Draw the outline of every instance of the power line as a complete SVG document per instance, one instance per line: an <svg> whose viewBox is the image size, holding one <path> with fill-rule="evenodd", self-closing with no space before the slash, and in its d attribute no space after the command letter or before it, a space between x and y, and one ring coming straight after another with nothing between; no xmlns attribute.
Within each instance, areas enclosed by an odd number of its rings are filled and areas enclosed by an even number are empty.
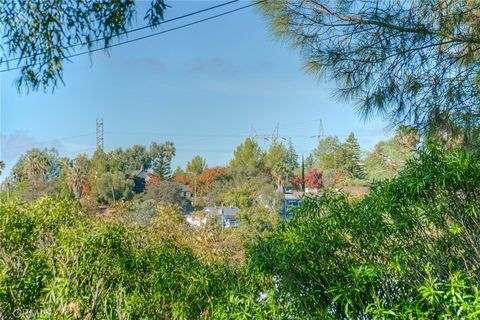
<svg viewBox="0 0 480 320"><path fill-rule="evenodd" d="M259 139L260 140L266 138L270 140L274 137L278 139L286 140L286 138L307 139L317 138L317 135L313 136L309 135L286 135L285 136L276 135L276 129L273 134L267 134L263 135L257 134L256 130L253 128L249 136L247 133L243 134L239 133L238 134L226 133L214 133L210 134L194 133L158 132L148 132L114 131L105 131L105 134L137 136L147 136L169 137L173 138L177 137L196 138L243 138L247 137ZM355 134L356 137L378 137L382 136L382 134ZM333 134L331 135L341 138L346 137L350 134Z"/></svg>
<svg viewBox="0 0 480 320"><path fill-rule="evenodd" d="M188 133L158 132L136 132L116 131L108 131L104 132L107 134L128 135L152 136L166 136L189 137L206 137L210 138L210 137L214 138L219 137L244 137L247 135L241 134L224 134L220 133L210 134L197 134L193 133L189 134Z"/></svg>
<svg viewBox="0 0 480 320"><path fill-rule="evenodd" d="M126 44L131 43L149 38L181 29L194 25L218 18L256 5L267 0L262 0L264 1L257 2L234 9L218 14L189 23L176 27L165 30L140 37L120 42L109 46L105 48L98 48L74 54L66 56L65 59L67 59L95 52L112 48ZM10 68L0 70L0 73L12 71L24 68L29 66L18 66L20 67ZM34 66L35 64L29 65Z"/></svg>
<svg viewBox="0 0 480 320"><path fill-rule="evenodd" d="M286 140L284 137L280 137L279 134L279 124L277 124L272 134L258 134L256 133L254 128L252 126L252 130L251 139L258 141L259 140L263 140L268 141L272 143L274 143L278 142L279 138Z"/></svg>
<svg viewBox="0 0 480 320"><path fill-rule="evenodd" d="M324 130L323 123L322 119L317 120L319 121L318 134L310 137L313 138L317 138L317 142L320 143L324 137Z"/></svg>
<svg viewBox="0 0 480 320"><path fill-rule="evenodd" d="M233 0L217 5L213 6L176 17L162 21L156 24L149 24L145 26L132 29L116 34L115 37L119 37L123 35L127 35L131 33L147 29L171 22L202 13L212 10L240 1L241 0ZM63 47L63 49L70 49L75 47L89 45L89 44L105 40L108 38L106 37L103 37L94 39L90 42L84 42ZM46 53L46 50L37 54L23 57L14 58L2 61L0 63L6 63L20 60L33 57L37 55L42 55Z"/></svg>

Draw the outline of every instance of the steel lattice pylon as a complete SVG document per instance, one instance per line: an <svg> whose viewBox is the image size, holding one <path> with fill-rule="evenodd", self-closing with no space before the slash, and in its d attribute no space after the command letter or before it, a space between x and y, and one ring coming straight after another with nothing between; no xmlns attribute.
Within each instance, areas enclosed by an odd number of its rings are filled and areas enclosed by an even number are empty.
<svg viewBox="0 0 480 320"><path fill-rule="evenodd" d="M96 135L97 145L97 149L104 150L104 125L103 120L104 119L100 118L96 120Z"/></svg>

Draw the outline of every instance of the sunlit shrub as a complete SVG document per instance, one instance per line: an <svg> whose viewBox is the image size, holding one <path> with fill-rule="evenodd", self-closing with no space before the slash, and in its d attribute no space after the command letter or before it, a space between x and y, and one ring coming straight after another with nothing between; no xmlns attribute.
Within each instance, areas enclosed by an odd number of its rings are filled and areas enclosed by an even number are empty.
<svg viewBox="0 0 480 320"><path fill-rule="evenodd" d="M249 252L252 263L260 268L269 276L277 280L275 287L279 302L285 306L283 313L284 317L294 314L301 318L323 318L327 317L359 319L368 318L415 318L432 319L455 318L477 318L479 308L478 291L480 260L480 221L478 215L480 207L480 157L464 151L444 151L440 145L428 144L395 179L374 184L369 195L361 199L354 200L340 193L328 191L320 198L306 200L293 219L281 225L273 235L262 240Z"/></svg>

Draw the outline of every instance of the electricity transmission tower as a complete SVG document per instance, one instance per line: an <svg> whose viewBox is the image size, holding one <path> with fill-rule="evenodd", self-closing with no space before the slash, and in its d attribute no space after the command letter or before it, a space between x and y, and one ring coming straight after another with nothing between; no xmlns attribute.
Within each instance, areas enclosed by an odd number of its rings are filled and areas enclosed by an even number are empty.
<svg viewBox="0 0 480 320"><path fill-rule="evenodd" d="M104 125L103 120L102 118L98 118L96 121L96 135L97 149L104 150Z"/></svg>
<svg viewBox="0 0 480 320"><path fill-rule="evenodd" d="M319 119L319 123L318 134L310 137L311 138L317 138L318 144L324 137L324 130L323 123L322 119Z"/></svg>
<svg viewBox="0 0 480 320"><path fill-rule="evenodd" d="M268 141L273 143L277 142L280 137L279 136L279 124L277 124L272 134L257 134L255 130L252 125L251 136L251 138L254 140L258 141L259 140L263 140Z"/></svg>

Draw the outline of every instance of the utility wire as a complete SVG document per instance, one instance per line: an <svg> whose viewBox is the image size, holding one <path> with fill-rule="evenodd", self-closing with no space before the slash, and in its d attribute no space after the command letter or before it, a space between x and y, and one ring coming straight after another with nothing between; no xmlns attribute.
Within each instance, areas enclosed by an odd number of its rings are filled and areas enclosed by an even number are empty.
<svg viewBox="0 0 480 320"><path fill-rule="evenodd" d="M214 137L212 138L221 137L245 137L248 135L246 134L223 134L219 133L211 134L180 133L158 132L135 132L115 131L108 131L104 132L107 134L128 135L152 136L153 135L163 136L186 137Z"/></svg>
<svg viewBox="0 0 480 320"><path fill-rule="evenodd" d="M210 134L196 134L165 132L137 132L115 131L106 131L105 134L123 135L136 136L159 136L182 137L189 137L212 138L237 138L241 137L243 138L248 137L249 133L241 134L218 133ZM291 138L308 139L317 138L317 136L303 135L286 135L287 138ZM355 134L356 137L375 137L382 136L381 134ZM346 137L350 134L344 134L338 135L333 133L332 136L341 137Z"/></svg>
<svg viewBox="0 0 480 320"><path fill-rule="evenodd" d="M162 21L156 24L149 24L145 26L132 29L121 32L115 35L115 37L119 37L123 35L127 35L131 33L147 29L178 20L212 10L240 1L241 0L233 0L224 3L193 12ZM70 49L79 46L84 46L93 43L105 40L108 38L106 37L103 37L94 39L90 42L84 42L62 47L62 49ZM37 55L42 55L46 53L46 50L37 54L31 55L30 56L14 58L2 61L0 63L7 63L33 57Z"/></svg>
<svg viewBox="0 0 480 320"><path fill-rule="evenodd" d="M180 26L157 32L144 36L124 41L111 45L105 48L98 48L78 53L66 56L65 58L67 59L99 51L108 49L126 44L131 43L149 38L181 29L194 25L218 18L256 5L260 3L265 1L257 2L234 9L218 14L189 23ZM10 68L0 70L0 73L12 71L24 68L27 66L18 66L20 67ZM34 66L34 64L29 66Z"/></svg>

